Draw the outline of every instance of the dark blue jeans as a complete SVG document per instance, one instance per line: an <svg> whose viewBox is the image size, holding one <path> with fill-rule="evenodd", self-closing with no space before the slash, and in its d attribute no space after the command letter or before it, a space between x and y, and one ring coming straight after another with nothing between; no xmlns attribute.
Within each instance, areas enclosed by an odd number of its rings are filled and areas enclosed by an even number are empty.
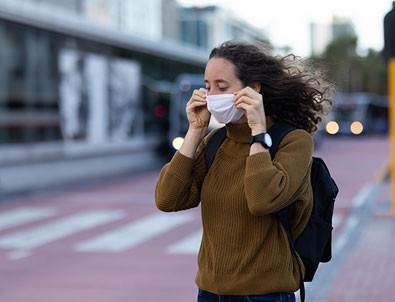
<svg viewBox="0 0 395 302"><path fill-rule="evenodd" d="M219 295L215 294L199 289L197 302L295 302L295 297L294 293L278 293L263 295L247 295L243 296L233 295Z"/></svg>

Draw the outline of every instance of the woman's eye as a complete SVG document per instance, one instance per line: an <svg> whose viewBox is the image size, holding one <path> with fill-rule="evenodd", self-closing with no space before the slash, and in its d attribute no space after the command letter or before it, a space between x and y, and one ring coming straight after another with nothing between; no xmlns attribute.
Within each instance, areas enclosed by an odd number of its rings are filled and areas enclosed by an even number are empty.
<svg viewBox="0 0 395 302"><path fill-rule="evenodd" d="M229 88L227 87L219 87L218 89L221 91L225 91Z"/></svg>

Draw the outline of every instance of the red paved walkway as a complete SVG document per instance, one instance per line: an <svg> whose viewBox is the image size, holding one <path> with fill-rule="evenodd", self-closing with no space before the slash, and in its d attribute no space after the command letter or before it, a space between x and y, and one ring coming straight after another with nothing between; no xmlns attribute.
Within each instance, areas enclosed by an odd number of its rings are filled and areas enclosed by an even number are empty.
<svg viewBox="0 0 395 302"><path fill-rule="evenodd" d="M362 229L359 238L346 256L341 267L336 273L335 281L329 291L325 300L327 302L340 302L345 301L349 302L372 301L395 301L394 295L395 277L395 217L390 217L390 182L388 181L381 185L377 198L370 206L367 218L359 227Z"/></svg>

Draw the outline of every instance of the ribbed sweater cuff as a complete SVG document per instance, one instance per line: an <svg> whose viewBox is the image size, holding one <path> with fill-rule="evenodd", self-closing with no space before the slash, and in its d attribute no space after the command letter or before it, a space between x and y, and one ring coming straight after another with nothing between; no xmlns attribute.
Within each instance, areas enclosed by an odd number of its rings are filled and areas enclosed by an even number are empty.
<svg viewBox="0 0 395 302"><path fill-rule="evenodd" d="M169 173L170 173L180 179L183 180L190 177L194 162L194 159L185 156L178 151L177 151L173 157L171 161L171 163L169 167Z"/></svg>

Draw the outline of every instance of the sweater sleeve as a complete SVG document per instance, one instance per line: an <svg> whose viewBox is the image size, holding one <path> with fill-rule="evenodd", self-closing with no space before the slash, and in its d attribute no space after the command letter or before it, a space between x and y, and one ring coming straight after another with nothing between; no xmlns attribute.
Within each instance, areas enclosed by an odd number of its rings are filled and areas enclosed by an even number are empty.
<svg viewBox="0 0 395 302"><path fill-rule="evenodd" d="M258 216L273 213L291 204L295 199L297 193L304 182L310 181L308 177L311 165L313 149L313 140L311 135L303 130L299 129L290 132L283 138L273 161L272 161L268 152L263 152L252 155L247 158L245 179L244 177L245 193L249 209L251 213Z"/></svg>
<svg viewBox="0 0 395 302"><path fill-rule="evenodd" d="M196 207L199 205L201 188L206 173L204 153L203 151L207 140L205 138L198 148L194 159L188 158L177 151L170 162L165 165L160 172L155 191L155 201L157 208L162 211L169 212L184 210Z"/></svg>

